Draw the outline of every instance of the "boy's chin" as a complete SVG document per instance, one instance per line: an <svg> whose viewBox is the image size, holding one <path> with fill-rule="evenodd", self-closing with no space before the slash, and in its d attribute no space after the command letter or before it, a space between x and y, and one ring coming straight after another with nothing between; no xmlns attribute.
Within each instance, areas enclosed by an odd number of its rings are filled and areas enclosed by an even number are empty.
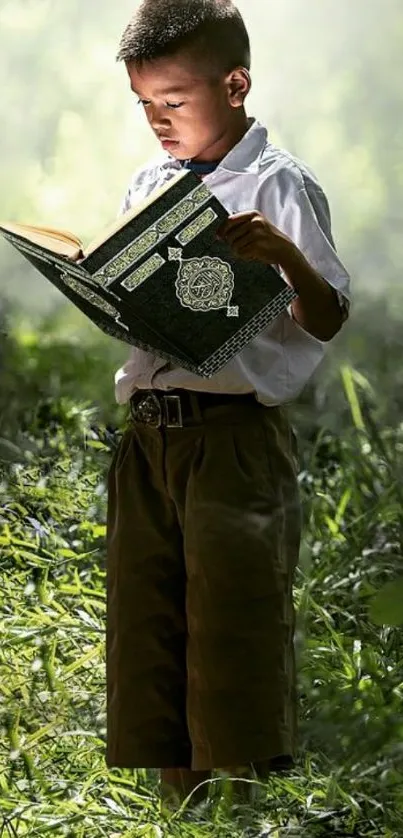
<svg viewBox="0 0 403 838"><path fill-rule="evenodd" d="M161 144L164 150L172 157L181 162L194 158L199 153L198 150L193 149L186 146L179 142L174 143L168 142L163 141Z"/></svg>
<svg viewBox="0 0 403 838"><path fill-rule="evenodd" d="M177 147L177 148L170 149L169 154L178 161L181 162L191 159L191 153L188 153L187 150L182 147Z"/></svg>

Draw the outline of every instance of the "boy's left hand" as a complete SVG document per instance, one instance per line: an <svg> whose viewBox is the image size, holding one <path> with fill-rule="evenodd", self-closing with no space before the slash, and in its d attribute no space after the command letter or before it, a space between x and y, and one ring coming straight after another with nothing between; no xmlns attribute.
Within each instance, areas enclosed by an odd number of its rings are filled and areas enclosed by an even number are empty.
<svg viewBox="0 0 403 838"><path fill-rule="evenodd" d="M268 264L281 265L283 257L295 246L291 240L270 222L267 218L257 211L251 211L234 214L217 230L217 237L228 244L238 258L249 260L258 260Z"/></svg>

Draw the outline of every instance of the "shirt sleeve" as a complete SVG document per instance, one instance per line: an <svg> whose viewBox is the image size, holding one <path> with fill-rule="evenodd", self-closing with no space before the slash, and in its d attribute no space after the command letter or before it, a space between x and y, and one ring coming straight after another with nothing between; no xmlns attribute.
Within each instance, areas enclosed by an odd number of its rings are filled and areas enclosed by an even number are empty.
<svg viewBox="0 0 403 838"><path fill-rule="evenodd" d="M278 211L276 219L266 216L294 242L314 269L336 290L339 304L346 320L348 315L350 300L350 276L337 253L331 230L331 219L328 201L320 185L298 170L284 168L278 176L281 182L277 186L279 198L277 202Z"/></svg>
<svg viewBox="0 0 403 838"><path fill-rule="evenodd" d="M160 155L154 158L148 163L136 171L132 176L130 180L125 194L118 210L118 217L119 217L136 205L147 198L154 189L161 185L166 177L173 176L176 172L165 174L164 163L166 158Z"/></svg>
<svg viewBox="0 0 403 838"><path fill-rule="evenodd" d="M126 192L118 210L118 217L129 211L136 202L147 196L152 187L152 179L150 176L148 171L144 169L140 169L139 171L133 174L129 182Z"/></svg>
<svg viewBox="0 0 403 838"><path fill-rule="evenodd" d="M127 189L118 210L118 218L133 207L133 206L146 198L155 187L158 182L159 176L159 170L158 161L154 160L135 171L128 184Z"/></svg>
<svg viewBox="0 0 403 838"><path fill-rule="evenodd" d="M118 209L117 216L118 218L125 214L131 208L130 197L130 189L128 188L123 199L120 204Z"/></svg>

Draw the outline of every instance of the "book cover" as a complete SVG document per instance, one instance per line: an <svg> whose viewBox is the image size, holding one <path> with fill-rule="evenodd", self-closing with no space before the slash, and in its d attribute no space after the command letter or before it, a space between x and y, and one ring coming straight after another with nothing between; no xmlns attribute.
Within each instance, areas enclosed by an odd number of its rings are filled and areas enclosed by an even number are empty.
<svg viewBox="0 0 403 838"><path fill-rule="evenodd" d="M135 212L128 213L115 231L86 250L80 261L74 261L46 247L18 232L18 225L0 226L0 231L22 254L100 329L113 337L157 354L201 376L211 377L282 313L296 295L274 268L257 261L238 260L227 245L216 238L217 229L229 215L203 182L192 172L186 170Z"/></svg>

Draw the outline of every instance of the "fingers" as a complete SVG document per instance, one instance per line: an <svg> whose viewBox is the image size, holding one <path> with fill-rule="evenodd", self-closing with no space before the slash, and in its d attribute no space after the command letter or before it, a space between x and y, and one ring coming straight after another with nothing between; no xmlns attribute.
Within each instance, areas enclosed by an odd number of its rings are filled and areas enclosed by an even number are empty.
<svg viewBox="0 0 403 838"><path fill-rule="evenodd" d="M252 232L249 227L242 226L230 231L226 234L223 240L231 247L238 247L252 242L255 238Z"/></svg>
<svg viewBox="0 0 403 838"><path fill-rule="evenodd" d="M247 212L235 213L228 218L221 226L220 230L227 231L227 230L244 223L249 223L254 218L258 216L258 213L255 211L249 211Z"/></svg>
<svg viewBox="0 0 403 838"><path fill-rule="evenodd" d="M247 212L239 213L232 215L218 228L217 233L218 238L226 238L227 234L242 226L249 227L253 219L257 217L256 211L251 212Z"/></svg>
<svg viewBox="0 0 403 838"><path fill-rule="evenodd" d="M234 254L240 258L247 260L258 260L268 264L277 262L276 251L277 241L276 236L269 223L263 219L260 213L254 212L237 213L226 220L217 231L217 238L225 243L232 249Z"/></svg>
<svg viewBox="0 0 403 838"><path fill-rule="evenodd" d="M253 260L258 261L262 261L266 262L268 260L259 256L254 247L249 245L234 251L237 257L244 260L251 261Z"/></svg>

